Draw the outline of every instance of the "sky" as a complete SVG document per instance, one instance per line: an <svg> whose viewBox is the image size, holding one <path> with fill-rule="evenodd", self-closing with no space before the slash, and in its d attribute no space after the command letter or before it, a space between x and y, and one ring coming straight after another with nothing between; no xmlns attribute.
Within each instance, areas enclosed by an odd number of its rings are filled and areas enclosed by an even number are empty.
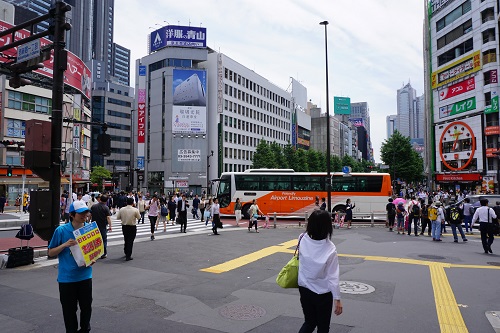
<svg viewBox="0 0 500 333"><path fill-rule="evenodd" d="M409 81L419 96L423 94L424 85L423 64L423 38L424 0L238 0L186 0L182 1L136 0L115 0L114 42L131 49L131 79L135 81L135 60L147 55L147 35L167 24L201 26L207 28L207 46L221 52L285 90L290 90L290 77L296 79L307 88L308 100L321 107L326 113L325 54L325 29L319 22L328 21L327 35L330 114L333 115L333 96L350 97L351 102L367 102L370 110L371 139L376 162L380 162L380 148L386 137L386 116L397 113L397 91Z"/></svg>

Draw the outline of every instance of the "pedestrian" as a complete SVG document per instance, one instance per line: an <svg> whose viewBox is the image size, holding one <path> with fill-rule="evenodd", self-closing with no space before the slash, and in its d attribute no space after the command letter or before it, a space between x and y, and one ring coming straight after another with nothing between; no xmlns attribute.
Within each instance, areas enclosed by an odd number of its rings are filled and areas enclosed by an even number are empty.
<svg viewBox="0 0 500 333"><path fill-rule="evenodd" d="M355 204L351 204L351 200L347 198L346 202L345 211L346 209L346 214L345 219L348 225L348 229L351 229L351 224L353 216L353 209L355 208Z"/></svg>
<svg viewBox="0 0 500 333"><path fill-rule="evenodd" d="M70 205L69 211L72 218L72 222L58 226L54 232L48 248L48 257L58 257L58 277L60 300L62 308L66 332L90 332L90 323L92 308L92 267L79 267L73 257L69 248L77 244L73 231L83 227L88 215L89 210L84 202L75 202ZM78 330L77 307L80 307L80 328Z"/></svg>
<svg viewBox="0 0 500 333"><path fill-rule="evenodd" d="M427 236L431 236L432 227L431 222L429 218L429 214L428 211L429 205L426 205L424 201L422 201L421 204L422 208L421 213L421 223L422 227L420 235L424 235L426 229L427 227Z"/></svg>
<svg viewBox="0 0 500 333"><path fill-rule="evenodd" d="M459 231L463 242L467 242L467 240L464 233L462 228L463 214L462 210L457 206L459 205L455 204L450 207L449 216L449 221L451 226L452 232L454 238L454 242L457 243L458 241L457 231L457 227Z"/></svg>
<svg viewBox="0 0 500 333"><path fill-rule="evenodd" d="M398 234L402 233L403 235L404 233L404 222L406 211L405 209L402 201L399 201L396 210L397 224Z"/></svg>
<svg viewBox="0 0 500 333"><path fill-rule="evenodd" d="M104 260L107 256L107 231L112 232L112 222L110 217L111 213L107 204L108 199L106 195L101 195L99 199L99 203L94 205L90 208L91 220L96 222L100 232L103 240L104 252L100 258Z"/></svg>
<svg viewBox="0 0 500 333"><path fill-rule="evenodd" d="M211 213L211 208L213 204L213 202L212 198L209 198L205 205L204 217L205 219L205 225L206 227L208 223L212 216Z"/></svg>
<svg viewBox="0 0 500 333"><path fill-rule="evenodd" d="M326 210L326 199L327 198L323 197L321 199L322 202L320 206L320 210Z"/></svg>
<svg viewBox="0 0 500 333"><path fill-rule="evenodd" d="M484 251L487 254L492 252L491 246L494 240L493 229L493 219L498 218L493 208L488 207L488 199L482 198L480 201L481 207L477 208L474 214L472 219L473 223L479 222L481 235L481 239Z"/></svg>
<svg viewBox="0 0 500 333"><path fill-rule="evenodd" d="M314 210L320 209L319 198L319 196L316 196L315 199L315 205L313 209Z"/></svg>
<svg viewBox="0 0 500 333"><path fill-rule="evenodd" d="M197 193L192 201L192 211L193 219L199 219L198 212L199 205L200 203L200 198L199 200L198 195Z"/></svg>
<svg viewBox="0 0 500 333"><path fill-rule="evenodd" d="M180 225L180 232L186 233L187 223L187 213L188 209L190 206L186 199L186 194L182 194L181 200L178 201L177 204L178 221Z"/></svg>
<svg viewBox="0 0 500 333"><path fill-rule="evenodd" d="M133 197L127 197L126 202L127 206L120 209L117 215L117 219L121 220L122 227L122 231L124 238L124 248L125 260L128 261L133 260L132 256L133 244L136 236L137 230L136 224L138 219L140 219L140 213L138 209L134 207L135 201Z"/></svg>
<svg viewBox="0 0 500 333"><path fill-rule="evenodd" d="M204 220L205 203L205 198L203 195L200 200L199 207L200 211L200 215L201 221L202 223Z"/></svg>
<svg viewBox="0 0 500 333"><path fill-rule="evenodd" d="M255 226L255 230L258 234L258 224L257 226L258 218L258 214L264 215L264 213L262 212L257 204L257 200L255 199L253 199L252 204L249 209L250 218L249 222L248 231L251 231L252 226Z"/></svg>
<svg viewBox="0 0 500 333"><path fill-rule="evenodd" d="M234 209L236 224L237 227L239 227L239 222L241 221L242 215L242 205L239 198L237 198L235 204Z"/></svg>
<svg viewBox="0 0 500 333"><path fill-rule="evenodd" d="M25 192L23 196L22 204L23 206L23 213L27 213L28 211L29 200L29 196L27 192Z"/></svg>
<svg viewBox="0 0 500 333"><path fill-rule="evenodd" d="M16 212L19 213L21 212L21 204L22 198L21 200L21 195L18 195L15 200L15 202Z"/></svg>
<svg viewBox="0 0 500 333"><path fill-rule="evenodd" d="M7 202L6 197L4 193L3 192L0 196L0 213L4 214L4 209L6 202Z"/></svg>
<svg viewBox="0 0 500 333"><path fill-rule="evenodd" d="M393 230L396 214L396 207L393 202L393 200L394 199L390 198L387 200L389 201L386 207L388 222L389 231L392 232Z"/></svg>
<svg viewBox="0 0 500 333"><path fill-rule="evenodd" d="M151 240L155 239L154 233L157 219L159 214L160 214L160 208L157 195L155 194L154 194L151 199L147 207L148 213L148 217L150 222Z"/></svg>
<svg viewBox="0 0 500 333"><path fill-rule="evenodd" d="M170 195L168 203L169 217L172 225L175 225L176 216L176 212L177 204L175 199L172 195L171 197Z"/></svg>
<svg viewBox="0 0 500 333"><path fill-rule="evenodd" d="M140 223L144 224L145 215L146 209L146 201L145 201L143 196L139 194L138 196L138 200L137 207L139 210L140 216L140 220L139 218L138 223Z"/></svg>
<svg viewBox="0 0 500 333"><path fill-rule="evenodd" d="M441 238L441 224L445 223L445 215L442 206L441 202L437 201L439 202L435 202L433 206L429 209L429 216L431 217L432 229L432 235L433 241L442 241ZM436 217L434 220L432 217L434 214L433 210L436 210Z"/></svg>
<svg viewBox="0 0 500 333"><path fill-rule="evenodd" d="M62 193L60 199L60 220L63 221L64 221L64 214L66 206L67 200L67 199L64 193Z"/></svg>
<svg viewBox="0 0 500 333"><path fill-rule="evenodd" d="M474 208L472 204L470 202L470 198L466 197L464 200L463 210L463 214L465 227L465 232L469 234L473 234L472 225L472 218L474 214ZM470 232L469 230L470 227Z"/></svg>
<svg viewBox="0 0 500 333"><path fill-rule="evenodd" d="M309 333L314 331L317 326L317 333L329 332L331 317L334 304L335 307L334 314L338 315L342 314L342 307L340 290L339 269L339 261L335 245L331 242L332 228L330 213L320 210L313 211L308 219L306 230L299 238L298 254L300 258L298 280L300 300L304 315L304 323L300 329L299 333Z"/></svg>
<svg viewBox="0 0 500 333"><path fill-rule="evenodd" d="M214 235L219 235L217 229L222 226L220 219L220 206L216 197L211 205L210 212L210 214L212 218L212 230Z"/></svg>
<svg viewBox="0 0 500 333"><path fill-rule="evenodd" d="M420 220L421 208L420 203L417 199L415 196L410 202L408 212L409 212L408 231L408 235L411 235L411 226L413 221L414 227L414 234L415 236L419 236L418 231L418 224Z"/></svg>
<svg viewBox="0 0 500 333"><path fill-rule="evenodd" d="M157 229L159 224L162 223L163 223L163 232L166 232L166 228L167 220L169 213L166 200L162 197L160 199L159 197L160 209L160 213L156 222L155 229L156 231Z"/></svg>

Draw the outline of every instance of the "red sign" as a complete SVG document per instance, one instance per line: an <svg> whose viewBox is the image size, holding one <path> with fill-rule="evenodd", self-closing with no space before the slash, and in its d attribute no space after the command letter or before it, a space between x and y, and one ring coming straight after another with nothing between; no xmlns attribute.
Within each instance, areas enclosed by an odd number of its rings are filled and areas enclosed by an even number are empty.
<svg viewBox="0 0 500 333"><path fill-rule="evenodd" d="M456 96L475 89L475 80L473 76L472 78L465 80L445 88L443 90L439 91L439 99L440 101Z"/></svg>
<svg viewBox="0 0 500 333"><path fill-rule="evenodd" d="M91 96L91 73L88 67L84 64L82 60L72 53L68 51L67 64L67 69L64 74L64 83L80 91L89 100ZM51 58L43 63L45 67L34 71L36 73L52 78L53 76L53 54L51 54ZM0 63L12 62L12 60L5 57L6 56L17 56L17 47L3 51L3 56L0 56ZM16 32L15 35L15 40L18 40L26 38L30 36L30 31L22 29ZM11 35L0 38L0 46L4 46L12 43ZM14 26L4 21L0 21L0 31L6 31ZM45 38L40 38L40 46L41 48L52 43L53 42Z"/></svg>
<svg viewBox="0 0 500 333"><path fill-rule="evenodd" d="M499 135L500 133L500 126L487 126L489 127L485 127L485 134L486 136L495 135Z"/></svg>
<svg viewBox="0 0 500 333"><path fill-rule="evenodd" d="M458 174L436 174L436 181L447 182L453 182L458 181L456 182L465 181L480 181L482 176L478 173L466 173L460 174L456 173Z"/></svg>
<svg viewBox="0 0 500 333"><path fill-rule="evenodd" d="M145 103L138 103L138 143L145 143Z"/></svg>
<svg viewBox="0 0 500 333"><path fill-rule="evenodd" d="M486 151L486 157L497 157L497 155L495 154L493 154L499 150L496 148L487 148Z"/></svg>
<svg viewBox="0 0 500 333"><path fill-rule="evenodd" d="M491 70L490 73L490 83L498 83L497 70Z"/></svg>

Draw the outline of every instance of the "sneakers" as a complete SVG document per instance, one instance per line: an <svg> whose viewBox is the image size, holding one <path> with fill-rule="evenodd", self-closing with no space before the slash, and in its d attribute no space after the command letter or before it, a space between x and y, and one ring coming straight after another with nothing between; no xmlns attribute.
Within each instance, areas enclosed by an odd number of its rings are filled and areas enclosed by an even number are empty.
<svg viewBox="0 0 500 333"><path fill-rule="evenodd" d="M155 240L155 239L154 235L151 235L151 241Z"/></svg>
<svg viewBox="0 0 500 333"><path fill-rule="evenodd" d="M468 241L465 237L465 239L463 239L463 242L467 242Z"/></svg>
<svg viewBox="0 0 500 333"><path fill-rule="evenodd" d="M456 243L458 243L458 240L456 239L453 241Z"/></svg>

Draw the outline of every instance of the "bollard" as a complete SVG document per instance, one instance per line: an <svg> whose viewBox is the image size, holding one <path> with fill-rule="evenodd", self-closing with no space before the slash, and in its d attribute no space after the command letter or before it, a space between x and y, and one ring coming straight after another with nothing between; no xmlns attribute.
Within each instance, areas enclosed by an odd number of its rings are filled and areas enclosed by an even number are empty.
<svg viewBox="0 0 500 333"><path fill-rule="evenodd" d="M375 213L371 212L371 227L374 227L374 214Z"/></svg>
<svg viewBox="0 0 500 333"><path fill-rule="evenodd" d="M274 229L276 229L277 225L276 223L277 221L277 214L275 211L273 214L274 225Z"/></svg>
<svg viewBox="0 0 500 333"><path fill-rule="evenodd" d="M306 210L305 215L305 223L307 224L308 217L308 213ZM299 228L301 225L301 221L299 218Z"/></svg>

